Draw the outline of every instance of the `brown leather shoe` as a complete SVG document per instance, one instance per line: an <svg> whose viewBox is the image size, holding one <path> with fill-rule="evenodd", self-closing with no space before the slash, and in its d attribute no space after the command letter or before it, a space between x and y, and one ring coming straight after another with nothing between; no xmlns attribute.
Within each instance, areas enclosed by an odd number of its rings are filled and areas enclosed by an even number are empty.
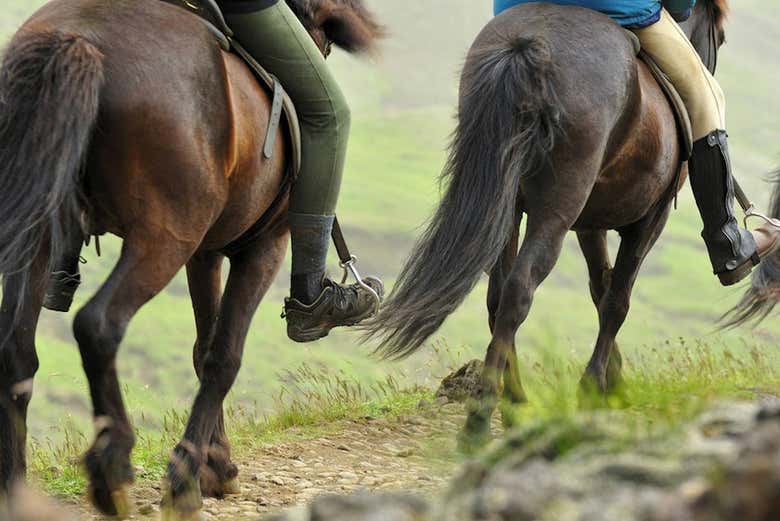
<svg viewBox="0 0 780 521"><path fill-rule="evenodd" d="M780 250L780 219L772 219L772 223L767 223L752 231L753 236L756 242L757 248L757 253L760 259L762 259Z"/></svg>
<svg viewBox="0 0 780 521"><path fill-rule="evenodd" d="M756 244L756 253L741 264L732 270L718 274L719 279L724 286L729 286L738 283L747 277L755 266L759 264L763 259L777 252L780 248L780 220L773 218L771 223L766 223L751 232Z"/></svg>

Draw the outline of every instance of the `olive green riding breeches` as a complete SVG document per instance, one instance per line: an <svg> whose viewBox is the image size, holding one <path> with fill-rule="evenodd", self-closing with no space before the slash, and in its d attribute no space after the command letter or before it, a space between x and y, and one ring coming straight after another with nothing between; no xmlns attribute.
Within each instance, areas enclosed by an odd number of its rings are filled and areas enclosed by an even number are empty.
<svg viewBox="0 0 780 521"><path fill-rule="evenodd" d="M660 21L648 27L634 30L639 39L644 50L654 59L676 87L688 110L693 128L694 140L699 140L715 130L725 129L725 96L717 81L706 67L683 31L667 11L663 9Z"/></svg>
<svg viewBox="0 0 780 521"><path fill-rule="evenodd" d="M278 78L295 103L300 121L302 142L302 163L299 177L292 191L290 211L298 214L334 215L341 183L351 122L350 110L345 98L320 51L306 30L284 1L280 1L270 7L249 13L225 13L226 20L238 40L267 70Z"/></svg>

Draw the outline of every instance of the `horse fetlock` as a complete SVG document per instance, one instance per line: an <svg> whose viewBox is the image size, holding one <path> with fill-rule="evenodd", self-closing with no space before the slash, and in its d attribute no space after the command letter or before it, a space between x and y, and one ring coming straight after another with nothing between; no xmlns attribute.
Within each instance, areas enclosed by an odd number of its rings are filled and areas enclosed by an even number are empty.
<svg viewBox="0 0 780 521"><path fill-rule="evenodd" d="M502 393L502 399L512 405L519 405L526 404L528 401L527 396L523 387L519 380L515 381L508 377L504 377L504 385Z"/></svg>
<svg viewBox="0 0 780 521"><path fill-rule="evenodd" d="M458 436L458 450L463 453L468 454L475 452L486 445L491 440L490 425L492 410L486 416L484 411L469 413L465 424Z"/></svg>
<svg viewBox="0 0 780 521"><path fill-rule="evenodd" d="M499 405L499 409L503 426L508 429L513 427L518 424L518 416L516 410L517 404L508 401L504 401Z"/></svg>
<svg viewBox="0 0 780 521"><path fill-rule="evenodd" d="M206 461L202 453L195 445L183 439L174 450L168 465L166 476L165 489L162 506L166 509L181 513L197 512L202 506L202 500L200 480L201 468L205 465Z"/></svg>
<svg viewBox="0 0 780 521"><path fill-rule="evenodd" d="M25 407L31 400L33 392L33 378L28 378L11 386L8 392L11 401L15 407Z"/></svg>
<svg viewBox="0 0 780 521"><path fill-rule="evenodd" d="M466 401L466 410L469 415L475 414L490 417L498 404L498 390L495 385L482 383L474 388L473 395Z"/></svg>
<svg viewBox="0 0 780 521"><path fill-rule="evenodd" d="M203 496L221 498L227 495L234 495L240 493L240 488L238 482L238 468L231 460L230 455L230 451L226 443L212 443L208 450L208 459L206 465L201 466L200 481L201 492Z"/></svg>
<svg viewBox="0 0 780 521"><path fill-rule="evenodd" d="M613 351L606 373L606 391L611 394L618 392L624 387L624 381L622 373L622 359L620 355L617 351Z"/></svg>
<svg viewBox="0 0 780 521"><path fill-rule="evenodd" d="M89 477L89 497L94 506L105 514L122 518L128 515L129 509L129 502L126 490L134 480L134 471L130 461L130 454L135 441L132 435L128 436L117 434L116 431L106 430L99 435L84 457L83 463Z"/></svg>
<svg viewBox="0 0 780 521"><path fill-rule="evenodd" d="M475 390L474 396L466 402L467 419L463 429L459 437L459 444L462 450L468 451L469 447L478 447L484 445L490 437L490 424L492 416L498 404L497 390L491 385L487 386L481 385Z"/></svg>

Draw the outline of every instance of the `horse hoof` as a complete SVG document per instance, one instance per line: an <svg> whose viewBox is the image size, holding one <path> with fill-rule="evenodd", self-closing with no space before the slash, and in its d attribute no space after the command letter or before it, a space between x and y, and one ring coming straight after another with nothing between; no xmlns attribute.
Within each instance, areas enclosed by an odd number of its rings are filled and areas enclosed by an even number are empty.
<svg viewBox="0 0 780 521"><path fill-rule="evenodd" d="M466 455L470 455L475 453L486 446L492 439L489 429L482 429L476 430L465 427L459 434L457 440L458 444L457 447L459 452Z"/></svg>
<svg viewBox="0 0 780 521"><path fill-rule="evenodd" d="M505 403L499 406L502 423L505 429L510 429L516 426L519 422L518 416L518 412L516 411L517 405L510 403Z"/></svg>
<svg viewBox="0 0 780 521"><path fill-rule="evenodd" d="M163 490L165 491L161 503L161 516L164 521L194 521L202 519L200 512L203 502L200 487L196 486L195 487L189 486L178 488L175 494L170 482L166 481Z"/></svg>
<svg viewBox="0 0 780 521"><path fill-rule="evenodd" d="M239 477L225 478L221 481L210 468L206 467L201 471L200 484L200 488L202 496L220 499L230 495L240 495L241 491Z"/></svg>
<svg viewBox="0 0 780 521"><path fill-rule="evenodd" d="M194 511L184 512L176 509L171 506L165 506L161 508L161 521L204 521L205 518L199 509Z"/></svg>
<svg viewBox="0 0 780 521"><path fill-rule="evenodd" d="M240 482L238 478L234 478L224 483L222 487L222 491L224 495L240 495L241 491Z"/></svg>
<svg viewBox="0 0 780 521"><path fill-rule="evenodd" d="M117 519L127 519L130 514L130 508L129 485L125 485L116 490L111 491L106 488L98 487L91 485L88 493L91 504L102 513Z"/></svg>
<svg viewBox="0 0 780 521"><path fill-rule="evenodd" d="M605 408L607 405L607 387L606 382L590 374L586 374L581 379L579 383L578 393L578 401L580 408L588 410Z"/></svg>

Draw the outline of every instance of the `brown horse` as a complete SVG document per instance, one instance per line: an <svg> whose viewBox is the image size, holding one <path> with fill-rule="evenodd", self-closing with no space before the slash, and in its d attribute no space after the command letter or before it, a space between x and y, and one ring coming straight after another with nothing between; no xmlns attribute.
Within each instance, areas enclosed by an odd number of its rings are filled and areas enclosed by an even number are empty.
<svg viewBox="0 0 780 521"><path fill-rule="evenodd" d="M201 384L182 440L175 449L168 470L169 500L178 511L196 511L204 494L218 496L235 488L236 466L232 463L222 410L223 400L236 378L248 329L255 310L278 271L287 247L286 202L265 218L265 233L236 253L229 247L266 213L278 195L288 159L289 140L281 130L270 161L262 153L270 111L269 97L241 60L222 51L203 23L181 8L156 0L53 0L36 13L18 32L7 49L0 79L0 267L4 286L0 329L0 497L25 473L26 415L36 369L35 332L51 262L61 251L80 248L84 226L89 234L113 233L124 239L120 259L107 281L76 317L74 327L92 397L97 437L85 457L93 503L106 514L126 514L127 502L123 490L134 479L130 458L135 438L124 407L115 366L116 354L130 319L186 265L197 329L193 363ZM378 26L359 0L288 0L324 53L334 43L352 51L371 46ZM221 272L226 249L230 250L230 275L223 294Z"/></svg>
<svg viewBox="0 0 780 521"><path fill-rule="evenodd" d="M461 82L458 124L443 177L449 184L432 222L417 244L382 312L367 326L369 335L381 338L380 351L391 357L405 356L419 348L470 293L485 269L490 271L488 294L489 327L492 333L483 377L469 408L469 416L461 441L480 444L489 434L489 420L496 406L502 373L504 382L503 397L513 404L527 400L519 376L514 335L529 313L534 293L555 265L567 232L575 230L588 267L592 297L599 314L599 335L582 383L584 389L597 391L597 396L617 390L621 381L621 358L615 338L628 313L631 291L643 261L663 230L681 177L681 147L671 106L644 63L638 60L627 32L596 11L531 2L517 7L490 22L477 38L467 58ZM685 29L705 62L713 69L717 50L723 39L724 0L700 0ZM614 268L610 264L605 231L618 230L621 241ZM527 227L522 244L518 246L521 215L527 215Z"/></svg>

